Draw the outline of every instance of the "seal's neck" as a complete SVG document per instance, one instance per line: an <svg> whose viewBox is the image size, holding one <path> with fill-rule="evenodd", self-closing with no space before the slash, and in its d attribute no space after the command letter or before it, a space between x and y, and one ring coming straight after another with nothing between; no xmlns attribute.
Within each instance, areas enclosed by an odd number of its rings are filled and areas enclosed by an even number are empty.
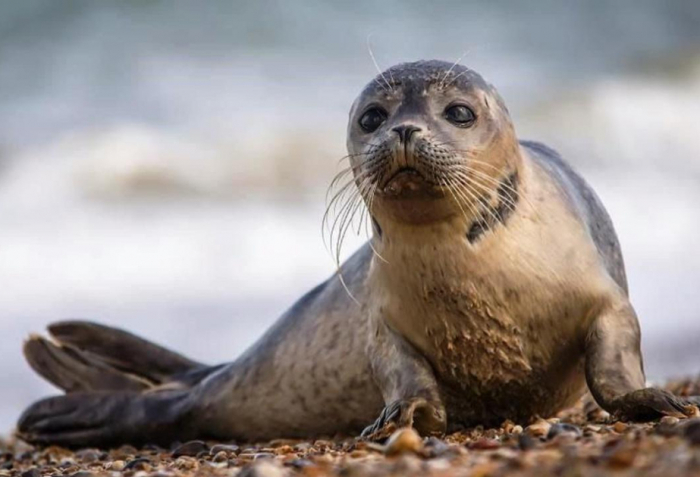
<svg viewBox="0 0 700 477"><path fill-rule="evenodd" d="M395 251L427 247L437 251L442 244L456 240L466 240L471 246L475 246L490 235L495 235L508 225L508 221L518 209L521 197L521 186L522 176L520 167L512 167L504 170L497 178L475 176L472 185L465 180L463 189L455 191L454 196L448 196L445 200L453 200L455 212L437 221L424 223L409 223L397 221L387 217L372 217L373 233L372 245L377 252L393 255Z"/></svg>

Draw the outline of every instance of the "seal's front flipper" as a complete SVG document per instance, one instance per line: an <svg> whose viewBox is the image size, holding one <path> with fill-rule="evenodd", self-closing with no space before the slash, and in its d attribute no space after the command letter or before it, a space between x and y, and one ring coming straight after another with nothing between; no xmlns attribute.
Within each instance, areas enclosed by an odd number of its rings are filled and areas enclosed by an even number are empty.
<svg viewBox="0 0 700 477"><path fill-rule="evenodd" d="M678 415L688 413L687 405L698 403L698 398L682 398L663 390L645 387L645 379L640 344L640 330L635 312L625 299L620 304L603 310L595 320L588 335L586 343L586 377L589 389L600 406L617 418L636 421L647 421L659 418L665 415Z"/></svg>
<svg viewBox="0 0 700 477"><path fill-rule="evenodd" d="M186 392L181 391L144 394L126 392L112 393L99 392L85 393L77 393L49 398L36 402L25 411L18 422L18 436L29 443L41 445L54 444L67 447L98 446L109 447L127 443L137 445L150 443L157 444L169 444L177 440L183 441L194 437L191 400Z"/></svg>
<svg viewBox="0 0 700 477"><path fill-rule="evenodd" d="M395 423L397 427L414 427L423 435L431 435L445 433L445 409L438 405L432 404L422 397L416 397L414 398L398 400L388 404L382 411L379 417L374 423L363 430L361 437L369 437L381 431L384 427L390 423Z"/></svg>
<svg viewBox="0 0 700 477"><path fill-rule="evenodd" d="M52 337L60 343L68 345L96 356L101 360L117 369L140 376L158 384L171 381L174 376L186 374L207 367L202 364L189 359L179 354L122 330L95 323L80 321L64 321L49 325L48 330Z"/></svg>
<svg viewBox="0 0 700 477"><path fill-rule="evenodd" d="M422 435L442 434L446 429L446 415L444 406L440 398L436 379L427 361L403 338L388 328L380 319L375 325L374 338L368 351L375 379L382 392L386 405L377 420L363 431L362 437L371 437L391 421L400 427L412 426Z"/></svg>

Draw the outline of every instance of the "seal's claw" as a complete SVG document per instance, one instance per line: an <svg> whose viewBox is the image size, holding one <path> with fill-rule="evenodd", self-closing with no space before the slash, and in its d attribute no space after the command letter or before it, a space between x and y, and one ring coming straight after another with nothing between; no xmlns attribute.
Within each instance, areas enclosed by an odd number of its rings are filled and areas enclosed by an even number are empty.
<svg viewBox="0 0 700 477"><path fill-rule="evenodd" d="M688 407L691 402L666 391L654 388L644 388L624 395L616 399L613 403L615 417L623 420L636 421L648 421L656 419L666 415L679 416L684 416Z"/></svg>
<svg viewBox="0 0 700 477"><path fill-rule="evenodd" d="M361 437L370 438L379 432L389 424L393 423L398 427L413 427L422 435L431 435L444 433L446 429L446 414L443 406L432 404L422 397L418 397L408 399L395 401L387 405L382 411L379 417L374 423L363 430Z"/></svg>

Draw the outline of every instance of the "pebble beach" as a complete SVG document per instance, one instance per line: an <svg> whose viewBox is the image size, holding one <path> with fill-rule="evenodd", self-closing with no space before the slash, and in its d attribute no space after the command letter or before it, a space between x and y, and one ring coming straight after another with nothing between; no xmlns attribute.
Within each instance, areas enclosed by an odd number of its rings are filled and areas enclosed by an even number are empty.
<svg viewBox="0 0 700 477"><path fill-rule="evenodd" d="M391 424L370 439L338 437L311 441L281 439L263 443L247 443L194 441L174 444L168 449L150 445L139 449L127 445L114 449L66 449L58 447L35 448L13 438L0 440L0 477L91 476L163 477L178 476L369 476L529 476L556 475L570 476L629 475L700 475L700 411L694 406L685 415L666 416L652 423L629 423L617 421L585 398L577 406L549 419L536 419L524 426L507 421L496 429L472 428L444 436L421 437L410 428L395 429ZM681 395L700 395L700 379L669 382L664 388Z"/></svg>

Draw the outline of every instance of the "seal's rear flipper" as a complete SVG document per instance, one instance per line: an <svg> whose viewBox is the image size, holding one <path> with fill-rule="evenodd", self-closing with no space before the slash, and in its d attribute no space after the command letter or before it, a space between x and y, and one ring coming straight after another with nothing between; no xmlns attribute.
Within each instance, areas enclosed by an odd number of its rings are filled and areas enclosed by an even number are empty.
<svg viewBox="0 0 700 477"><path fill-rule="evenodd" d="M183 375L207 367L202 364L191 360L179 354L122 330L94 323L82 321L64 321L49 325L48 329L53 338L60 343L68 345L96 356L102 361L117 369L143 377L157 384L168 382L179 375Z"/></svg>
<svg viewBox="0 0 700 477"><path fill-rule="evenodd" d="M152 387L152 383L136 376L119 371L102 362L97 358L89 354L70 347L55 344L39 336L32 336L25 344L23 349L25 357L32 368L40 375L58 387L69 393L93 390L110 390L139 391Z"/></svg>
<svg viewBox="0 0 700 477"><path fill-rule="evenodd" d="M44 399L33 404L21 415L17 428L17 436L30 443L41 445L55 444L67 447L102 446L107 447L128 443L134 445L149 444L168 444L177 440L182 441L197 437L193 431L192 399L186 391L152 393L116 392L100 392L76 393Z"/></svg>

